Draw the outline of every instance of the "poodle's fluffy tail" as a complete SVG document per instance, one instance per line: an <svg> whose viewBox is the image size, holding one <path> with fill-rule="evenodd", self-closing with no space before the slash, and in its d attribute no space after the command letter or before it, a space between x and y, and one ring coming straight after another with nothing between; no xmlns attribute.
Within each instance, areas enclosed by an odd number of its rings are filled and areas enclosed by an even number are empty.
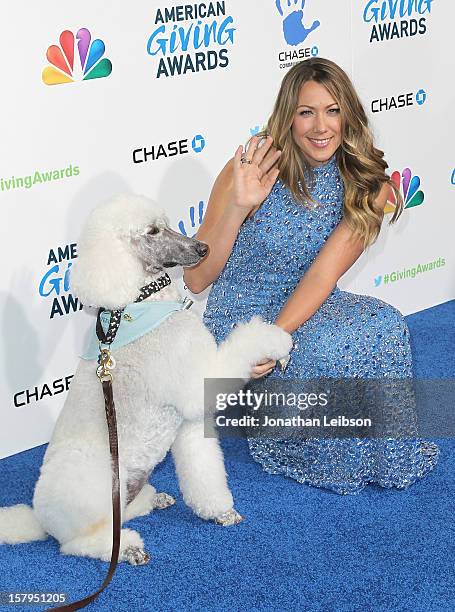
<svg viewBox="0 0 455 612"><path fill-rule="evenodd" d="M20 504L10 507L0 508L0 544L17 544L47 539L48 535L43 529L35 516L32 508L24 504Z"/></svg>

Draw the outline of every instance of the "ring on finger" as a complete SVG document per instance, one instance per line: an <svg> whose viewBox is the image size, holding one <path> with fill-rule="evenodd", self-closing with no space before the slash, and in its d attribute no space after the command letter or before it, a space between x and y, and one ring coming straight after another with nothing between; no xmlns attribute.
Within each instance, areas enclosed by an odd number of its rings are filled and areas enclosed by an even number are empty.
<svg viewBox="0 0 455 612"><path fill-rule="evenodd" d="M246 157L242 156L240 160L241 164L252 164L252 160L247 159Z"/></svg>

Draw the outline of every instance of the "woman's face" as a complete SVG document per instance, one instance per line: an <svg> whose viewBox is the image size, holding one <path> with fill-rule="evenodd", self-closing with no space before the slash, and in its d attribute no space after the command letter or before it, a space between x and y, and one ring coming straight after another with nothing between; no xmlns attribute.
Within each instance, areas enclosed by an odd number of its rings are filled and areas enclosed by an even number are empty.
<svg viewBox="0 0 455 612"><path fill-rule="evenodd" d="M327 161L335 152L341 143L341 120L339 106L325 87L314 81L308 81L301 87L292 127L292 132L294 139L310 165L317 166Z"/></svg>

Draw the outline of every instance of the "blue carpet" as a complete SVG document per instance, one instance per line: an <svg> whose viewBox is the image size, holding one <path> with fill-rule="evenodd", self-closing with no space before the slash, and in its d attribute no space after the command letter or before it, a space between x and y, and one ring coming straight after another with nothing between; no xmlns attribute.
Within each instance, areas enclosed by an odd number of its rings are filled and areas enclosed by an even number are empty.
<svg viewBox="0 0 455 612"><path fill-rule="evenodd" d="M341 496L297 483L284 477L267 475L249 458L245 441L225 440L223 444L229 478L238 508L248 519L236 528L221 528L196 518L183 503L178 492L171 459L167 458L156 470L152 482L157 488L177 496L179 502L171 508L131 521L128 525L140 532L152 557L150 565L135 568L121 563L110 586L89 609L116 611L240 611L244 610L384 612L396 611L438 612L455 610L453 502L454 498L455 444L453 440L440 440L441 458L435 472L406 491L387 490L371 485L356 496ZM105 576L108 564L98 561L60 555L56 541L50 539L42 542L11 547L0 546L0 591L67 592L72 602L99 588ZM455 377L455 300L408 317L417 377ZM30 502L44 452L43 446L0 461L0 506ZM43 606L7 606L5 610L43 610Z"/></svg>

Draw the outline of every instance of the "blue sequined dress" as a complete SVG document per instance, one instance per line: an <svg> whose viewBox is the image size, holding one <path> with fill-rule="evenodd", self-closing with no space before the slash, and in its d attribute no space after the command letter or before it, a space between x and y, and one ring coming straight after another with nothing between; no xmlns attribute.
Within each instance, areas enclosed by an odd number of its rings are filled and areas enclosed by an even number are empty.
<svg viewBox="0 0 455 612"><path fill-rule="evenodd" d="M343 205L343 185L335 155L328 162L314 169L305 177L312 197L321 205L312 208L296 202L284 184L278 179L268 197L254 215L242 224L226 266L210 290L203 321L219 343L239 321L248 321L254 314L261 314L265 320L274 321L281 308L332 232L342 219ZM284 374L276 368L266 379L283 377L291 379L332 378L406 378L412 376L412 359L407 326L400 312L390 305L376 298L343 291L336 286L315 314L292 334L294 343L289 364ZM283 439L250 437L248 441L251 454L269 473L286 475L298 481L344 494L358 492L370 481L386 487L406 488L431 470L437 462L438 450L436 445L418 439L322 438L295 438Z"/></svg>

